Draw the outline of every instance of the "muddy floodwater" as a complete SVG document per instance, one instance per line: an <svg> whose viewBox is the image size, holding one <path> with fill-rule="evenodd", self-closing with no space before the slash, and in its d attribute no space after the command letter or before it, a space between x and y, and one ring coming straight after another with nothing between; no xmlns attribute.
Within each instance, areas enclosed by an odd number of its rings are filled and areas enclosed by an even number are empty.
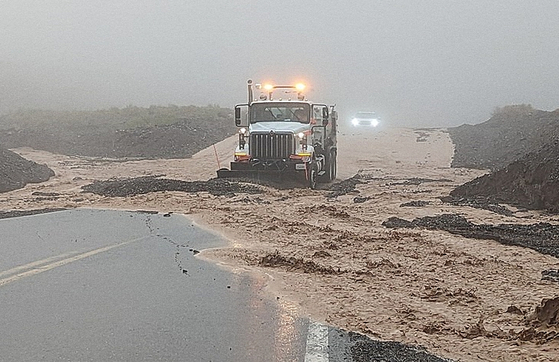
<svg viewBox="0 0 559 362"><path fill-rule="evenodd" d="M0 202L15 210L54 208L104 208L151 211L186 215L223 236L229 243L224 247L202 251L198 256L233 270L241 269L269 277L265 289L273 298L288 301L313 320L378 339L424 347L428 353L447 359L466 361L554 361L558 353L557 327L555 303L559 262L555 255L555 229L559 222L557 215L489 200L478 204L447 199L454 188L488 173L486 169L451 168L454 146L448 133L440 129L394 129L386 128L368 132L341 129L339 139L338 179L333 183L321 185L316 191L298 187L286 189L269 184L214 180L216 170L230 161L237 137L229 138L186 159L112 161L108 160L65 156L27 149L14 149L22 156L52 168L57 175L47 182L0 194Z"/></svg>

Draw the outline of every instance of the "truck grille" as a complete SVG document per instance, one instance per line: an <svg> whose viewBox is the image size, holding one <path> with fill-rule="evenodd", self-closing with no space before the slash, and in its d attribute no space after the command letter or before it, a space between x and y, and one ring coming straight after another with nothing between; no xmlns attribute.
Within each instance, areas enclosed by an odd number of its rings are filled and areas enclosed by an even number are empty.
<svg viewBox="0 0 559 362"><path fill-rule="evenodd" d="M290 155L295 153L295 144L293 134L279 134L275 133L273 134L268 133L264 134L251 134L250 139L249 147L252 158L263 159L284 159L289 158Z"/></svg>

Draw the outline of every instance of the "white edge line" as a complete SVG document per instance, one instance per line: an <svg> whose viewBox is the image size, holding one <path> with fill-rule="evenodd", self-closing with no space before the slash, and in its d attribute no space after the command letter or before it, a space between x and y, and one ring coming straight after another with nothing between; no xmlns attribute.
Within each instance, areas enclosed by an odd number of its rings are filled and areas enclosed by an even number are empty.
<svg viewBox="0 0 559 362"><path fill-rule="evenodd" d="M313 321L309 321L305 357L304 362L329 362L328 347L328 326Z"/></svg>

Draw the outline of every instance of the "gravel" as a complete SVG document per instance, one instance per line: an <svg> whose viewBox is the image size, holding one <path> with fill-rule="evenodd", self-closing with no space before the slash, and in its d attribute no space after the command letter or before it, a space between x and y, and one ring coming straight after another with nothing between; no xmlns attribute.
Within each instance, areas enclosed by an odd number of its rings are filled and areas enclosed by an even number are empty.
<svg viewBox="0 0 559 362"><path fill-rule="evenodd" d="M237 193L259 194L263 192L258 186L235 182L231 182L224 179L213 179L206 181L186 181L160 178L159 176L142 176L144 177L116 179L94 182L88 185L82 186L83 191L105 196L114 197L126 197L153 192L166 191L177 191L193 193L202 192L208 192L213 195L218 196L233 196Z"/></svg>
<svg viewBox="0 0 559 362"><path fill-rule="evenodd" d="M518 224L500 224L496 225L486 224L475 224L469 221L461 215L453 214L444 214L442 215L417 218L411 221L395 217L391 217L387 221L383 222L383 226L390 228L423 228L433 230L442 230L469 238L476 239L490 239L506 245L511 245L520 246L532 249L544 254L559 257L559 225L554 225L547 223L537 223L528 225Z"/></svg>

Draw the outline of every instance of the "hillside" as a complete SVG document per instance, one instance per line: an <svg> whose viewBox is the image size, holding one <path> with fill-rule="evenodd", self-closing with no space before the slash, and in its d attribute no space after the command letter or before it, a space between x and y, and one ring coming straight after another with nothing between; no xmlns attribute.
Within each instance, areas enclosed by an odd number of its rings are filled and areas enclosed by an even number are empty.
<svg viewBox="0 0 559 362"><path fill-rule="evenodd" d="M178 158L189 157L196 152L233 134L237 130L232 123L232 110L215 106L200 107L190 106L180 107L176 106L140 108L131 106L121 109L116 108L94 111L55 111L27 110L0 116L0 144L7 148L27 147L59 154L115 158Z"/></svg>
<svg viewBox="0 0 559 362"><path fill-rule="evenodd" d="M496 170L504 167L529 153L536 152L546 145L559 137L559 109L552 112L537 110L528 105L513 105L498 109L488 121L475 125L464 125L448 129L455 146L455 153L453 158L452 167L463 167Z"/></svg>

